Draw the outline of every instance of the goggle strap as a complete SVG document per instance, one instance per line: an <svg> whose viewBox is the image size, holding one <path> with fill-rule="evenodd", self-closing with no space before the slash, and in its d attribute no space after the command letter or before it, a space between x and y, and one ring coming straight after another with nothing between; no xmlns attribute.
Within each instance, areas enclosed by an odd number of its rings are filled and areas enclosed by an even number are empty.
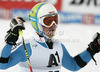
<svg viewBox="0 0 100 72"><path fill-rule="evenodd" d="M29 16L29 20L33 22L37 22L38 24L39 20L39 19L35 17Z"/></svg>

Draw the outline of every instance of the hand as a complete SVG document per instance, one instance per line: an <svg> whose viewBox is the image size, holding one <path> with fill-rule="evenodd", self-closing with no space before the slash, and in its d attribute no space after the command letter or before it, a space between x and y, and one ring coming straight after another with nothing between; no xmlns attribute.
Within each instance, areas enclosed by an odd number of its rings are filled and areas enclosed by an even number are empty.
<svg viewBox="0 0 100 72"><path fill-rule="evenodd" d="M24 30L25 28L23 23L26 21L21 17L17 17L12 19L10 24L11 30L12 31L17 32L19 29Z"/></svg>
<svg viewBox="0 0 100 72"><path fill-rule="evenodd" d="M99 52L100 52L100 34L98 33L96 33L93 38L93 41L90 43L88 48L87 49L87 50L90 54L96 65L97 65L97 63L93 56L94 55Z"/></svg>
<svg viewBox="0 0 100 72"><path fill-rule="evenodd" d="M24 19L20 17L15 17L17 18L13 18L11 21L10 26L10 30L7 31L7 35L5 37L5 42L9 44L10 45L16 45L16 41L18 40L19 34L19 29L24 30L25 28L23 23L26 21Z"/></svg>
<svg viewBox="0 0 100 72"><path fill-rule="evenodd" d="M100 34L98 33L96 33L93 38L93 40L89 45L89 47L93 55L94 54L100 52Z"/></svg>

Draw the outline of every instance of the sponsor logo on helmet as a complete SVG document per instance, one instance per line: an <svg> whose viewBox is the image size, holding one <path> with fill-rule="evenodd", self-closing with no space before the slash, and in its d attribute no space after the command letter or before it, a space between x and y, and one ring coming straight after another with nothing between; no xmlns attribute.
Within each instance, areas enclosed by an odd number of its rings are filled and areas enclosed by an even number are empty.
<svg viewBox="0 0 100 72"><path fill-rule="evenodd" d="M48 12L51 13L55 13L55 11L50 11L52 12Z"/></svg>

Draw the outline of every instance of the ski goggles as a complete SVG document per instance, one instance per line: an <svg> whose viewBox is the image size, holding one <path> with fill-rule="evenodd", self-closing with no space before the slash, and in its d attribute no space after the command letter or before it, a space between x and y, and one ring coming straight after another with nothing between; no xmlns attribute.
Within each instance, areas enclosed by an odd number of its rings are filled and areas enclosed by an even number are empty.
<svg viewBox="0 0 100 72"><path fill-rule="evenodd" d="M54 23L57 27L58 23L58 15L56 14L51 14L53 15L50 14L48 15L46 15L39 18L39 23L44 26L47 27L51 27Z"/></svg>

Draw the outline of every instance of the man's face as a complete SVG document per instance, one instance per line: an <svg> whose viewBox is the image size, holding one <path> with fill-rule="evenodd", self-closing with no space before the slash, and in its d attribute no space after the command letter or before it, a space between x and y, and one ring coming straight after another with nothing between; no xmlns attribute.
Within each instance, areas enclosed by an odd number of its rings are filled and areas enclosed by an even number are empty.
<svg viewBox="0 0 100 72"><path fill-rule="evenodd" d="M57 26L54 24L52 26L48 28L44 26L43 27L43 33L50 38L54 36L55 32Z"/></svg>

